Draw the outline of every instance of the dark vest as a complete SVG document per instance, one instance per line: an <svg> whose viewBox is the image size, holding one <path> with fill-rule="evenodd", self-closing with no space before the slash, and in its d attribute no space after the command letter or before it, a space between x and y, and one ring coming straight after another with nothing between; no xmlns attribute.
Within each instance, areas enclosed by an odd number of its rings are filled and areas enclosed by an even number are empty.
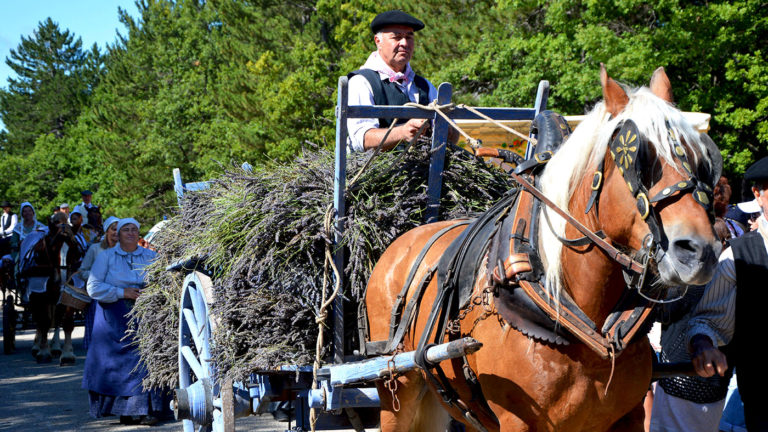
<svg viewBox="0 0 768 432"><path fill-rule="evenodd" d="M350 78L355 75L361 75L367 79L371 86L375 105L402 105L411 102L406 94L401 91L397 84L386 79L382 80L379 73L370 69L359 69L347 75ZM414 75L414 85L417 87L419 96L419 103L424 104L429 103L429 85L426 79L418 75ZM391 119L383 119L379 119L379 127L384 128L388 128L391 123ZM408 122L406 120L400 119L397 124Z"/></svg>
<svg viewBox="0 0 768 432"><path fill-rule="evenodd" d="M6 215L7 214L3 213L3 216L5 216L5 220L3 224L3 230L7 230L10 226L12 222L12 217L14 213L11 212Z"/></svg>
<svg viewBox="0 0 768 432"><path fill-rule="evenodd" d="M759 351L764 337L764 325L761 318L768 300L768 257L763 240L759 232L753 231L730 241L733 252L736 272L737 288L735 316L735 327L733 341L729 344L732 348L731 359L736 369L739 391L744 401L752 401L761 400L768 384L768 375L765 371L765 359Z"/></svg>

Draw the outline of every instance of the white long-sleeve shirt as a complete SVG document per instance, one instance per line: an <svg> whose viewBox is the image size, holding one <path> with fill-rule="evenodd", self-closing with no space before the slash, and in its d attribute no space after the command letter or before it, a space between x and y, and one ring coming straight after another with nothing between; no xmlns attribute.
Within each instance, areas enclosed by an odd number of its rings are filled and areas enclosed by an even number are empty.
<svg viewBox="0 0 768 432"><path fill-rule="evenodd" d="M145 267L149 265L156 255L155 251L139 247L134 252L124 252L119 245L100 253L96 258L88 278L87 289L89 296L94 299L106 303L111 303L124 298L124 288L143 288L145 281Z"/></svg>
<svg viewBox="0 0 768 432"><path fill-rule="evenodd" d="M371 129L380 127L378 118L371 119L365 118L350 118L347 122L349 138L347 144L353 151L364 152L364 137L366 132ZM348 82L348 105L353 106L361 105L366 106L374 106L373 91L371 85L363 75L355 75ZM429 87L429 100L425 101L419 100L419 89L414 83L414 73L408 63L405 74L408 78L405 83L394 81L397 86L407 95L410 101L426 105L437 98L437 91L430 81L426 80ZM377 52L373 52L361 69L371 69L379 72L379 77L383 80L390 77L383 69L387 68L379 58ZM390 68L388 72L393 73Z"/></svg>
<svg viewBox="0 0 768 432"><path fill-rule="evenodd" d="M90 246L87 251L79 269L80 275L83 280L87 281L90 275L91 269L93 266L98 255L99 255L104 251L108 249L102 249L102 248L100 243L95 243Z"/></svg>
<svg viewBox="0 0 768 432"><path fill-rule="evenodd" d="M16 214L10 214L3 212L0 221L0 229L2 229L2 238L9 238L13 233L15 227L18 221L18 218ZM6 230L5 226L8 220L11 220L8 227Z"/></svg>

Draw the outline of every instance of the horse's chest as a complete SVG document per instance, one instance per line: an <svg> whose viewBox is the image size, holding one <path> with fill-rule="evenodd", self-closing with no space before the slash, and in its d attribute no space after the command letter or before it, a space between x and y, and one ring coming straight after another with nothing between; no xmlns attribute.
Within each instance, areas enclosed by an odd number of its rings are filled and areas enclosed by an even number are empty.
<svg viewBox="0 0 768 432"><path fill-rule="evenodd" d="M558 425L552 430L600 430L616 421L641 403L650 381L650 364L639 359L650 359L650 353L639 343L629 347L612 365L610 361L601 359L585 346L556 347L533 342L513 330L495 341L488 341L478 353L474 367L478 371L484 393L491 405L512 413L527 424L534 424L543 420L550 425ZM536 412L531 411L531 407L537 407ZM494 371L487 374L482 371Z"/></svg>

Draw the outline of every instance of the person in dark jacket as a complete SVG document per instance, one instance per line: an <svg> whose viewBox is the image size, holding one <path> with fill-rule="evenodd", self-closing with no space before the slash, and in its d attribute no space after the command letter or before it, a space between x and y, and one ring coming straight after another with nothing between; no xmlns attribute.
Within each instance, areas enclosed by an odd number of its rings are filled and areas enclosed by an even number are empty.
<svg viewBox="0 0 768 432"><path fill-rule="evenodd" d="M706 377L725 374L730 364L736 368L738 385L743 402L747 429L751 432L768 430L768 412L762 409L763 394L768 384L768 377L762 365L762 356L754 351L755 342L762 340L762 325L753 318L760 315L764 306L768 301L768 292L765 288L765 282L768 278L768 172L768 156L751 165L745 173L745 179L755 183L751 190L760 209L757 229L729 242L731 246L721 254L715 274L695 310L688 327L688 348L692 355L694 368L699 375ZM728 345L730 350L728 359L718 346Z"/></svg>

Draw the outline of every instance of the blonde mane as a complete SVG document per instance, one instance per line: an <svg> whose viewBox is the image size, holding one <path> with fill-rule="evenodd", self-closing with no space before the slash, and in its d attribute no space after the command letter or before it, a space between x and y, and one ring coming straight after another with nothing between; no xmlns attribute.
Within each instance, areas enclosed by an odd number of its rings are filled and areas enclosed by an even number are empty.
<svg viewBox="0 0 768 432"><path fill-rule="evenodd" d="M619 123L627 119L632 119L637 125L640 132L655 149L657 156L677 168L667 130L667 122L672 130L676 130L680 138L695 150L696 157L708 158L698 131L686 120L678 109L654 95L647 87L637 89L626 91L630 102L618 116L611 118L603 102L598 103L573 132L547 165L540 179L541 191L563 210L567 211L571 197L586 173L593 172L606 154L607 147L614 131ZM542 214L539 218L539 238L540 254L546 269L546 287L555 297L559 296L562 286L562 244L550 230ZM548 213L553 230L560 236L564 236L566 221L550 209ZM691 161L693 166L698 165L698 159Z"/></svg>

